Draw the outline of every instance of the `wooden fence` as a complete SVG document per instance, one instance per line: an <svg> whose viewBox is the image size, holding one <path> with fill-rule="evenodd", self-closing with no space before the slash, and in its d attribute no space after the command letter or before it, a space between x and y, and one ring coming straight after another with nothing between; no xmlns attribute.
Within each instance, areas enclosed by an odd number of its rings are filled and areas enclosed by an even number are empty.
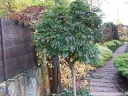
<svg viewBox="0 0 128 96"><path fill-rule="evenodd" d="M30 28L26 26L22 26L22 24L15 24L12 20L8 20L0 18L0 82L6 80L14 75L24 71L36 65L36 54L34 46L32 41L31 34L33 32Z"/></svg>

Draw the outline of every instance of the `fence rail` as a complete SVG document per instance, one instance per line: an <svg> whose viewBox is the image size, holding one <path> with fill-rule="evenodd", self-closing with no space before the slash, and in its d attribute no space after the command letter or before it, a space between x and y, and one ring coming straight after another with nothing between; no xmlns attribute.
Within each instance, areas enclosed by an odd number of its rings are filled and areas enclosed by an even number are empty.
<svg viewBox="0 0 128 96"><path fill-rule="evenodd" d="M34 46L32 40L31 35L33 31L34 30L30 29L27 25L26 27L21 25L22 24L15 24L12 20L8 20L0 18L0 82L3 82L1 81L6 80L14 75L24 71L36 65L36 54Z"/></svg>

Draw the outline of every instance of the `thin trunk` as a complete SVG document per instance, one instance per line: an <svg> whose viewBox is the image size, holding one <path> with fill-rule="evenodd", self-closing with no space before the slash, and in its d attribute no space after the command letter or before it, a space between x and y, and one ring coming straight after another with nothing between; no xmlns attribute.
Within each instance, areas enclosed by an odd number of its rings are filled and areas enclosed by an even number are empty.
<svg viewBox="0 0 128 96"><path fill-rule="evenodd" d="M92 0L90 1L91 9L92 11Z"/></svg>
<svg viewBox="0 0 128 96"><path fill-rule="evenodd" d="M71 69L72 73L72 78L73 90L73 95L76 96L76 79L74 66L73 64L70 64Z"/></svg>

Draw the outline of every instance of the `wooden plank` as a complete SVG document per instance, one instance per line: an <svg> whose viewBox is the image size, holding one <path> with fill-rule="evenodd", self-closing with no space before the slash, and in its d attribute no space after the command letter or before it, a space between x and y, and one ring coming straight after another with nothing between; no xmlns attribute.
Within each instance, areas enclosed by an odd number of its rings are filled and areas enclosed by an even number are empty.
<svg viewBox="0 0 128 96"><path fill-rule="evenodd" d="M24 47L17 47L19 48L14 48L6 49L7 60L8 59L13 58L23 54L24 50L25 50Z"/></svg>
<svg viewBox="0 0 128 96"><path fill-rule="evenodd" d="M0 82L3 82L4 80L4 70L0 70Z"/></svg>
<svg viewBox="0 0 128 96"><path fill-rule="evenodd" d="M11 68L16 66L17 64L17 59L15 58L10 58L12 59L7 59L6 63L7 61L7 68Z"/></svg>
<svg viewBox="0 0 128 96"><path fill-rule="evenodd" d="M24 63L23 64L24 68L31 66L34 66L35 64L35 60L31 60L29 61L28 61Z"/></svg>
<svg viewBox="0 0 128 96"><path fill-rule="evenodd" d="M34 45L29 45L31 46L26 46L26 55L28 53L35 52L35 48Z"/></svg>
<svg viewBox="0 0 128 96"><path fill-rule="evenodd" d="M1 17L0 19L0 82L4 81L4 70L3 61L1 61L2 59L2 55L1 42L2 42L1 39L2 28L1 23Z"/></svg>
<svg viewBox="0 0 128 96"><path fill-rule="evenodd" d="M7 76L9 78L16 74L24 71L32 67L33 66L34 66L33 60L32 60L19 64L18 65L11 68L8 68L7 73L8 73Z"/></svg>
<svg viewBox="0 0 128 96"><path fill-rule="evenodd" d="M35 52L31 52L33 53L29 53L28 56L28 60L34 60L35 58Z"/></svg>
<svg viewBox="0 0 128 96"><path fill-rule="evenodd" d="M0 70L0 78L1 76L4 77L4 70Z"/></svg>
<svg viewBox="0 0 128 96"><path fill-rule="evenodd" d="M0 61L2 61L3 60L2 55L2 50L0 48Z"/></svg>
<svg viewBox="0 0 128 96"><path fill-rule="evenodd" d="M101 78L103 79L95 79L91 78L90 82L95 82L99 83L97 82L109 83L114 83L114 80L107 79Z"/></svg>
<svg viewBox="0 0 128 96"><path fill-rule="evenodd" d="M1 45L1 34L0 36L0 47Z"/></svg>
<svg viewBox="0 0 128 96"><path fill-rule="evenodd" d="M24 30L20 30L12 29L11 30L7 29L9 30L5 29L4 32L5 39L14 38L20 38L31 37L32 32L26 31L25 33Z"/></svg>
<svg viewBox="0 0 128 96"><path fill-rule="evenodd" d="M2 51L0 48L0 53L1 51L3 55L1 55L0 54L0 59L2 60L1 56L2 57L3 56L3 61L4 62L0 63L0 68L2 69L3 67L3 73L5 73L3 77L5 78L5 80L18 73L28 69L29 68L30 68L35 65L35 49L33 44L32 46L32 41L31 36L32 30L30 28L26 27L24 27L24 28L18 25L15 25L9 20L2 19L0 23L1 24L3 24L0 27L1 29L2 27L2 31L0 28L1 37L2 43L0 45L2 45ZM2 78L0 75L0 80L1 82ZM0 71L2 71L1 69Z"/></svg>
<svg viewBox="0 0 128 96"><path fill-rule="evenodd" d="M111 83L98 82L90 82L90 86L94 86L107 87L112 87L110 88L115 87L115 84Z"/></svg>
<svg viewBox="0 0 128 96"><path fill-rule="evenodd" d="M17 62L18 64L21 63L31 60L34 60L35 59L34 52L20 56L17 57Z"/></svg>
<svg viewBox="0 0 128 96"><path fill-rule="evenodd" d="M3 24L2 29L14 29L15 27L15 25L14 25L12 20L10 19L6 19L2 18L3 21L5 21L1 24Z"/></svg>
<svg viewBox="0 0 128 96"><path fill-rule="evenodd" d="M10 39L6 39L5 42L5 46L6 48L10 48L22 46L31 45L33 44L33 42L31 38L31 37L27 38L22 38Z"/></svg>
<svg viewBox="0 0 128 96"><path fill-rule="evenodd" d="M21 64L21 65L29 61L33 60L35 60L34 52L32 53L27 54L13 58L9 59L7 59L7 67L10 68L14 67ZM36 61L34 61L34 62L35 62Z"/></svg>
<svg viewBox="0 0 128 96"><path fill-rule="evenodd" d="M33 45L27 45L29 46L24 46L13 48L6 49L6 51L7 59L12 58L26 54L36 51L35 50Z"/></svg>
<svg viewBox="0 0 128 96"><path fill-rule="evenodd" d="M4 46L5 42L4 37L5 39L4 34L3 27L4 29L3 23L4 23L3 19L0 19L0 29L1 27L0 31L1 35L1 39L2 51L3 61L3 65L4 69L3 67L4 71L4 80L7 80L7 70L6 57L5 44Z"/></svg>
<svg viewBox="0 0 128 96"><path fill-rule="evenodd" d="M104 87L100 87L96 86L98 87L90 86L90 91L97 92L117 92L116 88L106 87L108 88Z"/></svg>
<svg viewBox="0 0 128 96"><path fill-rule="evenodd" d="M3 65L3 61L0 61L0 70L3 70L4 69Z"/></svg>
<svg viewBox="0 0 128 96"><path fill-rule="evenodd" d="M2 75L0 78L0 82L3 82L4 81L4 77Z"/></svg>

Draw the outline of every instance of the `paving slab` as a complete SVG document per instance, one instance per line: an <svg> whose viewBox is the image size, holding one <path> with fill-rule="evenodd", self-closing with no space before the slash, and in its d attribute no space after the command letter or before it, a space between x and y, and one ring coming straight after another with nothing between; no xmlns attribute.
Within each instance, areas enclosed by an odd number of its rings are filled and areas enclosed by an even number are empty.
<svg viewBox="0 0 128 96"><path fill-rule="evenodd" d="M92 79L89 81L94 82L98 82L96 83L100 82L111 83L112 83L113 85L114 81L115 80L105 79Z"/></svg>
<svg viewBox="0 0 128 96"><path fill-rule="evenodd" d="M106 87L93 86L90 86L90 91L94 92L92 91L97 92L118 92L116 88Z"/></svg>
<svg viewBox="0 0 128 96"><path fill-rule="evenodd" d="M91 92L90 94L93 96L124 96L123 93L117 92Z"/></svg>
<svg viewBox="0 0 128 96"><path fill-rule="evenodd" d="M114 84L110 82L111 83L105 82L90 82L90 86L94 86L105 87L112 87L110 88L115 87L115 84Z"/></svg>

